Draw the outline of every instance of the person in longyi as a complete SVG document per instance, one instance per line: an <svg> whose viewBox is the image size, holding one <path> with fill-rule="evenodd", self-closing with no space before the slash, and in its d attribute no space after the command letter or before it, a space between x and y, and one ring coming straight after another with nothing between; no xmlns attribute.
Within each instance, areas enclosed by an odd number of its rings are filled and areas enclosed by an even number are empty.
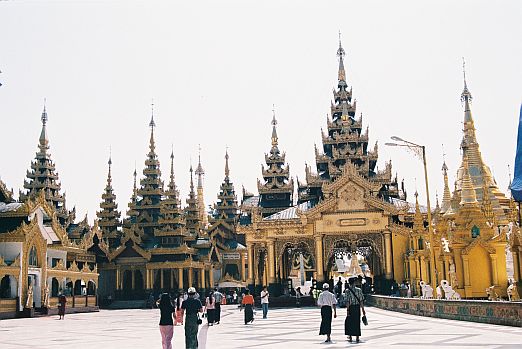
<svg viewBox="0 0 522 349"><path fill-rule="evenodd" d="M244 307L244 319L245 325L254 321L253 306L254 308L254 299L252 295L250 295L250 291L248 289L245 291L245 295L242 300L242 304Z"/></svg>
<svg viewBox="0 0 522 349"><path fill-rule="evenodd" d="M349 286L345 291L345 295L347 310L347 316L345 320L345 333L348 337L348 341L352 343L352 336L356 336L356 343L359 343L361 334L361 310L363 315L365 315L364 304L363 306L364 297L361 289L355 286L356 277L352 277L348 279Z"/></svg>
<svg viewBox="0 0 522 349"><path fill-rule="evenodd" d="M331 292L329 290L330 285L327 283L323 283L323 290L319 296L317 301L317 305L321 307L321 322L319 335L326 335L327 337L325 343L331 342L331 333L332 313L333 311L333 318L336 318L336 308L337 300L335 295Z"/></svg>

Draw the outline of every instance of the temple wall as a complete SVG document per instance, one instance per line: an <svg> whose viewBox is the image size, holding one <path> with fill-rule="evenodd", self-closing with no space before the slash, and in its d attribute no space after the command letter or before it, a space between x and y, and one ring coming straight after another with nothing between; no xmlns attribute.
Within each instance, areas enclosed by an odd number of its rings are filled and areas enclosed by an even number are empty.
<svg viewBox="0 0 522 349"><path fill-rule="evenodd" d="M400 284L405 278L404 265L404 256L406 252L408 245L408 237L398 234L393 233L392 236L392 242L393 264L393 276L395 280Z"/></svg>
<svg viewBox="0 0 522 349"><path fill-rule="evenodd" d="M522 327L522 302L502 302L490 301L470 300L452 301L431 299L405 298L371 295L366 298L368 304L385 310L394 311L414 315L475 322Z"/></svg>

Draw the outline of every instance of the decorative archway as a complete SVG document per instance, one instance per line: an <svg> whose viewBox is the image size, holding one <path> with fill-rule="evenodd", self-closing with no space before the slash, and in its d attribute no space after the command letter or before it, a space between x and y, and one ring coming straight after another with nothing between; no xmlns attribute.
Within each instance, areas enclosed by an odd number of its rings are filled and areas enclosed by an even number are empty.
<svg viewBox="0 0 522 349"><path fill-rule="evenodd" d="M286 280L292 277L299 276L302 261L305 275L304 276L305 279L309 279L312 275L316 267L316 258L314 254L314 250L313 243L305 239L304 240L286 241L277 246L277 250L278 256L276 260L276 274L280 281Z"/></svg>
<svg viewBox="0 0 522 349"><path fill-rule="evenodd" d="M87 295L92 296L96 295L96 285L94 281L93 280L89 280L87 284Z"/></svg>
<svg viewBox="0 0 522 349"><path fill-rule="evenodd" d="M53 277L51 280L51 297L58 297L58 296L60 292L60 287L59 282L57 278Z"/></svg>

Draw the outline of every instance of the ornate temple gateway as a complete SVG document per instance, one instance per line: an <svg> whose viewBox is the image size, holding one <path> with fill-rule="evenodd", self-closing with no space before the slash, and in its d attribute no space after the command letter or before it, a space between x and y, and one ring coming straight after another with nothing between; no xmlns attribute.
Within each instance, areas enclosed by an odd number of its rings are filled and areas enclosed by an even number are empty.
<svg viewBox="0 0 522 349"><path fill-rule="evenodd" d="M272 148L269 155L265 156L268 168L263 170L264 184L258 183L260 197L250 196L243 200L242 208L244 213L238 231L245 235L248 251L248 283L251 287L269 285L274 293L281 293L290 280L295 284L298 278L309 280L313 278L320 282L342 274L352 260L360 260L364 267L364 275L375 281L375 285L383 289L388 287L394 274L401 273L402 262L399 254L393 254L393 246L406 245L408 233L398 223L404 222L411 209L405 200L407 195L392 175L391 163L386 163L384 171L376 171L378 155L377 143L370 151L368 129L363 132L362 116L356 119L356 102L352 100L352 89L348 88L344 64L345 52L340 42L337 54L339 59L338 82L331 108L331 118L327 119L327 133L322 134L322 151L315 150L317 174L306 164L306 183L298 183L298 205L290 207L294 182L288 180L289 172L288 167L284 168L284 156L279 156L275 117L273 121ZM356 270L362 270L358 264ZM275 198L270 202L267 198Z"/></svg>

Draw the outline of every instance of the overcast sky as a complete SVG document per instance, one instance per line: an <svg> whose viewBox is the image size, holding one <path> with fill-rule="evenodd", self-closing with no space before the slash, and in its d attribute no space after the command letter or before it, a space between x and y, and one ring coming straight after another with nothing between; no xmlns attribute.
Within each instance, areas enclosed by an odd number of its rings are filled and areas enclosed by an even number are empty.
<svg viewBox="0 0 522 349"><path fill-rule="evenodd" d="M466 57L467 81L473 97L472 109L483 158L492 169L501 190L508 191L508 164L514 163L519 108L522 98L522 1L456 1L323 1L314 5L296 1L189 1L175 4L169 1L0 1L0 117L1 123L0 178L18 192L37 149L43 100L47 97L48 127L51 150L70 209L76 205L79 218L88 212L90 222L94 219L106 181L109 150L112 146L113 182L120 210L126 211L132 188L132 174L135 164L141 177L148 148L151 102L154 98L157 148L164 180L168 181L170 150L174 146L176 179L183 198L188 194L190 161L196 165L199 143L206 176L205 186L206 204L214 202L224 175L224 153L229 146L231 178L239 195L242 186L257 193L256 179L261 177L261 164L270 148L272 105L276 108L280 149L286 152L292 175L304 180L304 163L314 164L314 143L321 144L320 128L326 129L326 119L337 78L337 51L339 29L346 54L347 80L370 132L370 146L379 141L379 169L390 159L400 179L404 178L410 195L418 188L421 201L425 200L422 164L409 153L383 145L393 135L426 145L432 200L442 196L442 147L443 143L452 184L461 159L459 146L462 136L463 109L459 98L463 87L462 57Z"/></svg>

